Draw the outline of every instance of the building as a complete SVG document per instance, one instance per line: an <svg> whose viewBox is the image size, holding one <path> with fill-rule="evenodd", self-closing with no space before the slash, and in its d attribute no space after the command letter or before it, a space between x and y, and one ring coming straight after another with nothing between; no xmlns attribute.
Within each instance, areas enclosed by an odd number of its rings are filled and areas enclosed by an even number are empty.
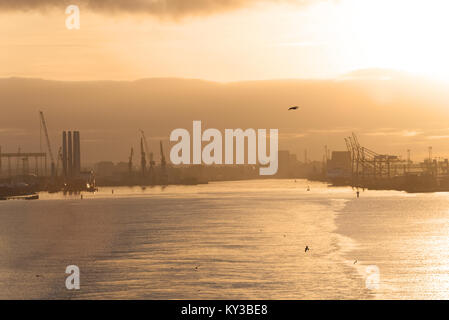
<svg viewBox="0 0 449 320"><path fill-rule="evenodd" d="M352 175L352 170L351 153L348 151L333 151L332 154L331 159L327 161L327 165L326 176L331 179L350 179Z"/></svg>

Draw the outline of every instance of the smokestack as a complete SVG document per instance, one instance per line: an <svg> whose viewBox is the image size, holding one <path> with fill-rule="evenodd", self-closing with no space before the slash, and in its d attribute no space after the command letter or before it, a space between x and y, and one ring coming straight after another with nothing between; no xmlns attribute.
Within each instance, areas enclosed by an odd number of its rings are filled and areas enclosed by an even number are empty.
<svg viewBox="0 0 449 320"><path fill-rule="evenodd" d="M73 153L74 153L73 157L74 174L77 175L80 173L80 135L79 131L74 131L73 136Z"/></svg>
<svg viewBox="0 0 449 320"><path fill-rule="evenodd" d="M68 157L67 166L68 164L68 176L72 177L73 173L73 151L72 136L72 132L70 131L68 131L67 139Z"/></svg>
<svg viewBox="0 0 449 320"><path fill-rule="evenodd" d="M62 136L62 157L63 173L63 177L67 177L67 140L67 136L66 131L63 131Z"/></svg>

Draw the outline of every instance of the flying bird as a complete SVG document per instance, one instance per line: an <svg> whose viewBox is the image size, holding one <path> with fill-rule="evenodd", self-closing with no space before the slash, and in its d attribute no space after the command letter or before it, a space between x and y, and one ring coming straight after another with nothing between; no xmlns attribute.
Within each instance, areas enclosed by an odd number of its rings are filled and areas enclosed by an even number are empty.
<svg viewBox="0 0 449 320"><path fill-rule="evenodd" d="M289 110L296 110L300 108L297 106L293 106L294 107L291 107L287 110L291 111Z"/></svg>

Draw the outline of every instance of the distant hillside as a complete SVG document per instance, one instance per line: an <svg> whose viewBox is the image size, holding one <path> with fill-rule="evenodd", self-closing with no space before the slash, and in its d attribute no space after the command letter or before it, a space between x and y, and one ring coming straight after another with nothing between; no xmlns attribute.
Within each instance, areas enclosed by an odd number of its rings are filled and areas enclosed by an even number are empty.
<svg viewBox="0 0 449 320"><path fill-rule="evenodd" d="M380 70L365 70L346 75L338 80L276 80L239 82L226 84L187 79L146 79L130 82L103 81L99 82L66 82L16 78L0 79L0 92L2 112L0 119L0 144L4 151L16 151L19 144L23 150L39 150L39 131L38 110L43 110L46 115L54 150L60 145L60 132L64 129L77 129L81 131L84 162L109 159L126 161L130 146L138 147L138 128L144 129L155 151L159 139L167 140L171 130L181 127L191 128L192 120L202 120L205 127L226 128L279 128L281 136L281 148L288 148L302 156L304 148L308 148L310 156L321 159L325 143L333 150L345 148L343 138L352 131L358 132L362 143L381 152L394 152L404 154L408 148L416 151L411 153L424 155L428 145L433 145L436 153L449 153L449 94L446 86L399 73ZM302 108L297 111L286 111L290 105L298 105Z"/></svg>

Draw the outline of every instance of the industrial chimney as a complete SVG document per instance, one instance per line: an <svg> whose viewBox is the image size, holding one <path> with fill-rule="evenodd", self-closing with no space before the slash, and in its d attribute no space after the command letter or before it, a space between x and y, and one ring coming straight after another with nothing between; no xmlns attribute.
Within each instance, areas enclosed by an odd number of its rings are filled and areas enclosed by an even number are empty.
<svg viewBox="0 0 449 320"><path fill-rule="evenodd" d="M73 176L73 151L72 136L72 132L68 130L67 139L68 158L67 162L68 172L68 176L71 177Z"/></svg>
<svg viewBox="0 0 449 320"><path fill-rule="evenodd" d="M62 136L62 159L63 173L63 177L67 177L68 172L67 169L67 135L66 131L63 131Z"/></svg>
<svg viewBox="0 0 449 320"><path fill-rule="evenodd" d="M74 131L73 136L73 170L74 170L73 174L75 175L79 175L81 167L80 164L80 135L79 131Z"/></svg>

